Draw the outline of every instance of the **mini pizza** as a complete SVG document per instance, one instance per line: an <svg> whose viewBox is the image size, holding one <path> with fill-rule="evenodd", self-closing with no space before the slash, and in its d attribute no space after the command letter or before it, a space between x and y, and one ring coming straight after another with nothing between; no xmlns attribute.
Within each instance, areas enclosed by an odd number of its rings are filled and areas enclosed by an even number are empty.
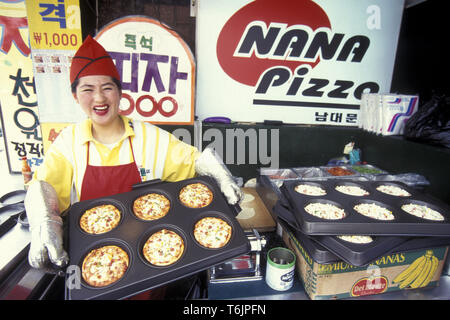
<svg viewBox="0 0 450 320"><path fill-rule="evenodd" d="M324 219L328 219L333 220L345 218L346 214L344 210L334 205L326 203L311 203L304 207L306 212L314 216Z"/></svg>
<svg viewBox="0 0 450 320"><path fill-rule="evenodd" d="M153 265L158 266L165 266L170 265L174 263L181 258L184 251L184 242L181 236L175 232L171 230L166 229L162 229L152 234L145 243L143 247L143 254L146 260Z"/></svg>
<svg viewBox="0 0 450 320"><path fill-rule="evenodd" d="M227 244L231 237L232 231L232 227L228 223L223 220L219 218L213 217L205 217L197 222L194 227L194 236L197 242L201 245L208 248L221 248Z"/></svg>
<svg viewBox="0 0 450 320"><path fill-rule="evenodd" d="M88 233L93 234L101 234L110 231L116 227L119 223L121 218L121 214L119 210L113 205L109 204L105 204L94 207L84 212L80 219L80 225L81 229Z"/></svg>
<svg viewBox="0 0 450 320"><path fill-rule="evenodd" d="M156 193L150 193L139 197L134 201L133 206L133 211L136 216L141 219L146 220L156 220L161 218L165 216L168 212L170 208L170 201L164 196L160 194Z"/></svg>
<svg viewBox="0 0 450 320"><path fill-rule="evenodd" d="M354 210L363 215L372 218L379 220L393 220L394 216L391 211L386 208L385 208L373 203L364 203L354 206Z"/></svg>
<svg viewBox="0 0 450 320"><path fill-rule="evenodd" d="M321 187L307 184L298 184L294 189L296 192L307 195L314 196L321 196L326 195L326 191L322 188Z"/></svg>
<svg viewBox="0 0 450 320"><path fill-rule="evenodd" d="M441 213L428 207L424 205L420 205L412 203L408 203L410 204L406 204L401 207L404 211L410 214L424 219L438 221L442 221L445 219L444 218Z"/></svg>
<svg viewBox="0 0 450 320"><path fill-rule="evenodd" d="M335 187L336 190L342 193L354 196L365 196L369 195L369 192L357 186L344 185L340 185Z"/></svg>
<svg viewBox="0 0 450 320"><path fill-rule="evenodd" d="M181 190L179 196L180 201L186 206L192 208L200 208L208 206L212 202L213 198L213 194L211 190L205 185L201 183L195 183L184 186Z"/></svg>
<svg viewBox="0 0 450 320"><path fill-rule="evenodd" d="M113 245L108 245L90 251L84 259L82 265L82 276L85 282L90 285L96 287L103 287L114 283L123 277L129 265L129 258L127 253L120 247Z"/></svg>
<svg viewBox="0 0 450 320"><path fill-rule="evenodd" d="M367 244L373 242L373 238L369 236L359 235L342 235L340 236L336 236L340 239L344 241L345 241L358 244Z"/></svg>
<svg viewBox="0 0 450 320"><path fill-rule="evenodd" d="M394 196L407 197L411 196L411 194L405 190L399 187L391 185L380 185L375 189L386 194L388 194Z"/></svg>

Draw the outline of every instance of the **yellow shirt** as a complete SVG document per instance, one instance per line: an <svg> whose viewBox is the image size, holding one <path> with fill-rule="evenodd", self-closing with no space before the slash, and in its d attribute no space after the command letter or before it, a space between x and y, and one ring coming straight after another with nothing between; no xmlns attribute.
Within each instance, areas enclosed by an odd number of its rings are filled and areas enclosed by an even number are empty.
<svg viewBox="0 0 450 320"><path fill-rule="evenodd" d="M52 185L58 194L60 210L64 211L73 203L79 201L82 183L87 163L87 148L89 144L89 164L95 166L112 166L130 163L134 160L128 137L131 138L136 164L141 174L142 181L157 179L172 182L195 177L195 161L199 154L198 150L194 147L184 143L168 132L149 123L130 119L122 116L125 127L125 134L116 144L109 146L100 143L93 138L91 129L93 125L89 119L77 124L70 125L61 131L46 153L43 163L35 171L33 179L47 182Z"/></svg>

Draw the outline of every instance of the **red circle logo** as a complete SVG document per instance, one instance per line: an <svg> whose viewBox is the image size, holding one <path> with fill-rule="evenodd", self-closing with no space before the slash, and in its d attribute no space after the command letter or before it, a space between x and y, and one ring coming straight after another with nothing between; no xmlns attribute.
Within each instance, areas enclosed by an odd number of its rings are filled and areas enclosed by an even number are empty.
<svg viewBox="0 0 450 320"><path fill-rule="evenodd" d="M261 74L266 70L275 66L284 66L290 69L294 73L296 68L300 65L305 64L309 64L312 68L319 63L319 57L314 62L306 61L298 61L274 59L263 58L257 57L253 51L249 57L236 56L235 52L249 24L256 21L267 28L272 24L285 25L288 27L294 25L304 25L310 27L313 31L320 27L331 28L330 22L327 15L320 6L310 0L282 0L278 1L268 0L256 0L239 9L225 24L220 33L217 42L217 56L219 63L224 71L233 79L243 84L251 86L255 86ZM267 40L270 36L268 32L264 35L259 34L260 40L263 35Z"/></svg>

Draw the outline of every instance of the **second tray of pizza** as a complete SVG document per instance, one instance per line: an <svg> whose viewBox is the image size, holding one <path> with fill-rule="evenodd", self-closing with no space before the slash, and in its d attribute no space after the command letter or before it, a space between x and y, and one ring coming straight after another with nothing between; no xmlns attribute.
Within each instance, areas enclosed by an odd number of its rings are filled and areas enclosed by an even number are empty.
<svg viewBox="0 0 450 320"><path fill-rule="evenodd" d="M71 269L80 274L79 285L74 284L72 272L66 272L66 299L121 299L198 272L248 252L250 248L247 238L235 217L239 209L228 205L214 180L207 177L199 177L172 183L156 181L152 183L145 183L129 192L107 197L76 203L71 207L68 218L69 226L69 243L68 247Z"/></svg>

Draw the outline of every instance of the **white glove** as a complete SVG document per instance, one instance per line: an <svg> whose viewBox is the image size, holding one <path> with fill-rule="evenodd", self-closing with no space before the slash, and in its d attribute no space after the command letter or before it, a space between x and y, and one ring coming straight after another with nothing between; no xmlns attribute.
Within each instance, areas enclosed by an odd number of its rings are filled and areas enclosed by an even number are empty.
<svg viewBox="0 0 450 320"><path fill-rule="evenodd" d="M197 174L209 176L216 180L222 192L225 196L229 204L233 205L239 203L243 198L243 193L239 187L233 179L231 174L226 167L222 160L212 148L206 148L197 159L195 163L195 169Z"/></svg>
<svg viewBox="0 0 450 320"><path fill-rule="evenodd" d="M63 222L59 211L58 198L56 192L52 186L46 182L42 181L36 181L29 186L24 202L27 215L30 226L31 236L31 243L28 257L29 263L32 267L42 269L48 272L53 272L54 266L61 267L67 265L69 258L63 247Z"/></svg>

